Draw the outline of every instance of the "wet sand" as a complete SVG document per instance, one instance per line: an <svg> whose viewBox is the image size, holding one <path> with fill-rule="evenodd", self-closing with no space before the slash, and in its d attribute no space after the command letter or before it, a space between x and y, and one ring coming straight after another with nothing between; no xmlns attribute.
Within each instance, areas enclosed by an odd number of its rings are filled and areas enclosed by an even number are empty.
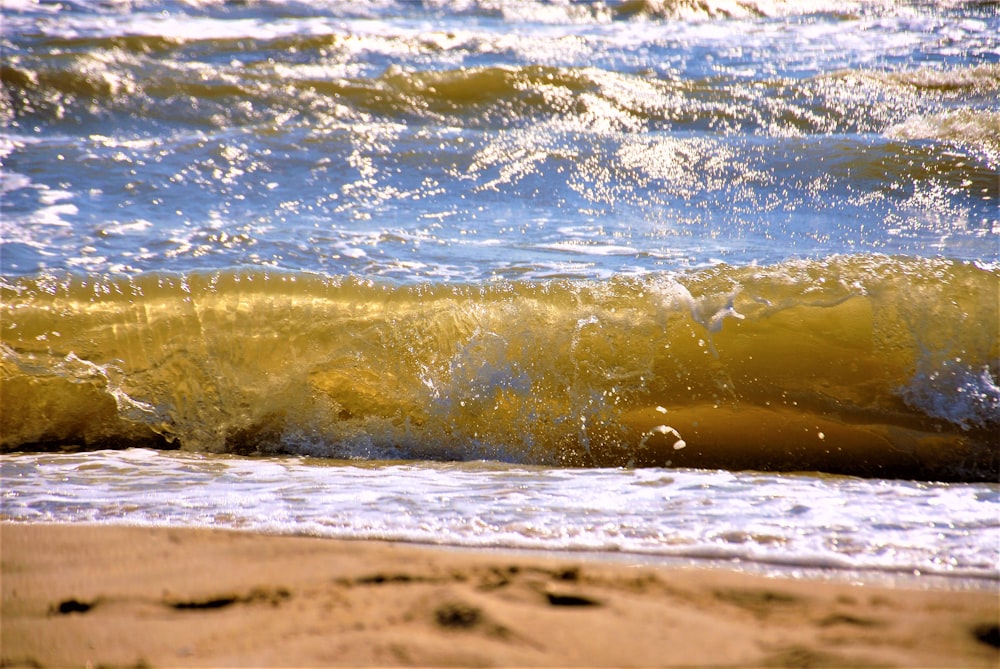
<svg viewBox="0 0 1000 669"><path fill-rule="evenodd" d="M641 566L578 557L459 551L393 543L268 536L228 531L18 524L0 524L2 603L0 664L4 667L165 666L805 666L1000 667L997 589L957 589L915 580L904 585L858 584L841 580L767 577L714 568Z"/></svg>

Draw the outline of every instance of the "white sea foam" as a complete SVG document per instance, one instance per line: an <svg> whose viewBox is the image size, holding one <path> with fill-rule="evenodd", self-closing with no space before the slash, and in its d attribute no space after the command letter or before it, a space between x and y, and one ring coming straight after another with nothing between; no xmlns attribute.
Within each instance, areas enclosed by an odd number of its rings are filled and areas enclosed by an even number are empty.
<svg viewBox="0 0 1000 669"><path fill-rule="evenodd" d="M889 127L885 133L888 137L906 140L938 140L968 146L984 155L995 165L1000 165L1000 112L967 109L958 110L927 115L914 115L902 122Z"/></svg>
<svg viewBox="0 0 1000 669"><path fill-rule="evenodd" d="M15 172L0 171L0 194L8 193L17 190L29 187L32 183L31 179L26 175Z"/></svg>
<svg viewBox="0 0 1000 669"><path fill-rule="evenodd" d="M1000 488L991 484L942 485L930 483L689 470L639 469L561 470L482 463L402 465L315 461L307 459L247 459L128 449L73 455L3 455L0 460L5 489L0 508L3 518L14 521L222 527L345 538L387 539L465 546L590 551L736 560L814 567L1000 578L1000 554L995 537Z"/></svg>

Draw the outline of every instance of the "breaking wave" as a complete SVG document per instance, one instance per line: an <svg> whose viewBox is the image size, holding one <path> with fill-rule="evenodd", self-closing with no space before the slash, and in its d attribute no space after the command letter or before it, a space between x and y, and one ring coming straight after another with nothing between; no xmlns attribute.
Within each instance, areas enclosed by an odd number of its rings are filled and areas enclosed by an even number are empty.
<svg viewBox="0 0 1000 669"><path fill-rule="evenodd" d="M236 270L207 273L22 278L2 286L2 449L149 445L218 452L288 452L331 457L477 459L583 466L643 465L776 470L814 470L885 477L956 479L996 478L1000 413L1000 336L997 269L949 261L841 255L824 260L606 280L404 285L261 270Z"/></svg>

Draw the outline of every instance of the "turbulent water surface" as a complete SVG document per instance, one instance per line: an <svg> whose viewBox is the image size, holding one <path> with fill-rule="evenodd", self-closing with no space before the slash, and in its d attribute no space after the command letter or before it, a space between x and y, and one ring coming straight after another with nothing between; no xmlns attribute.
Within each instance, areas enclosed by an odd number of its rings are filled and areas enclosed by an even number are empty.
<svg viewBox="0 0 1000 669"><path fill-rule="evenodd" d="M0 439L4 519L228 526L479 545L618 551L1000 577L1000 210L1000 14L991 3L802 2L762 1L535 2L448 0L429 2L27 2L3 1L0 103Z"/></svg>

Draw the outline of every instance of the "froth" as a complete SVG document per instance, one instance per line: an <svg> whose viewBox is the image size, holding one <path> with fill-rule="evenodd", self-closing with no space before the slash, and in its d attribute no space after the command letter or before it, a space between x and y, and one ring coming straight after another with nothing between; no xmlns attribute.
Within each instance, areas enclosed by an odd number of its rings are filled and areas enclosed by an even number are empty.
<svg viewBox="0 0 1000 669"><path fill-rule="evenodd" d="M893 138L907 140L938 140L969 147L984 156L995 166L1000 165L1000 112L966 109L936 114L912 116L903 122L892 126L886 130L886 135Z"/></svg>

